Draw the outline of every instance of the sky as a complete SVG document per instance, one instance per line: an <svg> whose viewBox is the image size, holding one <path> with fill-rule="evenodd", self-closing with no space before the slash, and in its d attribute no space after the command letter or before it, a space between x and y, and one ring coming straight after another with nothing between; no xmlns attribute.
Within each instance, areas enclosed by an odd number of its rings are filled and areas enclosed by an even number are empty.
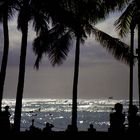
<svg viewBox="0 0 140 140"><path fill-rule="evenodd" d="M100 44L95 41L93 35L85 41L85 44L81 45L80 62L79 76L78 91L78 98L91 99L103 99L107 98L111 96L115 99L129 99L129 66L119 61L115 60L113 56L104 49ZM45 56L40 65L40 69L38 70L34 69L35 56L32 50L32 44L34 37L35 39L35 34L30 26L28 34L28 46L27 53L26 70L24 90L23 97L26 98L72 98L73 77L74 67L74 59L75 45L74 41L71 45L71 51L70 51L66 61L62 65L58 66L52 67L47 59L47 56ZM10 47L7 72L4 90L4 98L15 98L16 94L18 78L18 68L20 52L21 32L16 29L16 18L9 22ZM109 16L106 20L96 25L96 27L114 37L118 37L113 25L115 20L119 17L120 13L114 13ZM134 98L136 99L138 98L137 83L137 62L134 68ZM2 26L0 23L0 65L1 63L3 47L3 43ZM121 40L129 45L130 41L129 36ZM135 46L137 46L137 36L135 36Z"/></svg>

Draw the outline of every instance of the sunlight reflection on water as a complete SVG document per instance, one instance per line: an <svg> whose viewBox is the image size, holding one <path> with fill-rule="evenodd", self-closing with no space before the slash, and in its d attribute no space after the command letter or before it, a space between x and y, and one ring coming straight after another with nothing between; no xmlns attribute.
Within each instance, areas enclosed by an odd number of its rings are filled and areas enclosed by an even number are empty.
<svg viewBox="0 0 140 140"><path fill-rule="evenodd" d="M31 124L31 120L35 118L35 126L36 126L42 129L44 126L45 128L45 123L48 122L53 123L54 127L53 130L58 131L65 130L67 126L67 125L71 123L71 111L72 103L70 99L23 99L22 113L21 124L21 130L23 130L28 129ZM107 131L107 130L109 126L109 114L114 106L115 103L119 102L123 104L124 106L124 112L128 113L127 112L128 106L128 101L126 100L116 100L110 99L112 100L106 99L103 100L99 99L90 100L86 99L79 99L78 102L78 116L77 121L78 129L81 130L87 130L87 127L88 129L90 123L93 123L95 128L98 130L102 131ZM10 110L11 116L10 118L12 124L13 123L14 115L15 100L11 99L4 99L3 102L3 106L8 105L10 106Z"/></svg>

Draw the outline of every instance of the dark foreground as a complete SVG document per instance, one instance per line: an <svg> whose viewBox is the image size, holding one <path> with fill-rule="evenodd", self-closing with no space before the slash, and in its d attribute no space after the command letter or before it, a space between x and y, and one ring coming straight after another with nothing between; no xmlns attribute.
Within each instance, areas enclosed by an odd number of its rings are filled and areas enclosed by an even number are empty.
<svg viewBox="0 0 140 140"><path fill-rule="evenodd" d="M125 133L123 134L117 134L119 133L114 134L106 132L93 132L95 133L85 131L82 131L78 132L53 132L46 134L48 133L41 133L43 132L35 133L28 132L12 133L5 133L7 134L2 133L0 138L1 138L5 139L4 138L8 139L6 138L15 139L23 139L21 140L33 139L31 140L36 139L40 140L47 139L49 140L54 139L58 140L67 139L71 139L76 140L76 139L78 140L83 139L87 140L88 139L93 139L97 140L102 139L107 139L105 140L109 139L113 140L114 139L129 139L130 137L133 138L137 138L135 137L139 138L140 136L136 134Z"/></svg>

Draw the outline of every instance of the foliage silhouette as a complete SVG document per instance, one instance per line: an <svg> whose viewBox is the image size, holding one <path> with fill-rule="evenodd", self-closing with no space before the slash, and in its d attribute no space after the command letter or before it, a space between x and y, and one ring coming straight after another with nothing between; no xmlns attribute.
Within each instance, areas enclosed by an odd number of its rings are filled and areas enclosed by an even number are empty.
<svg viewBox="0 0 140 140"><path fill-rule="evenodd" d="M53 65L60 64L65 60L69 51L70 39L71 41L74 37L76 41L75 59L74 72L73 88L73 92L72 115L72 125L75 130L77 130L77 91L78 83L79 67L80 47L80 43L84 43L84 41L91 33L95 35L96 39L109 51L119 60L121 60L129 63L130 62L129 57L130 52L129 49L128 45L127 45L123 43L119 40L110 36L103 32L97 29L94 25L105 18L109 13L111 10L115 10L116 6L119 10L124 5L121 5L122 1L118 1L112 2L112 5L108 4L108 1L103 1L97 0L95 1L91 0L87 1L83 0L83 1L79 0L75 1L65 1L63 0L64 3L58 3L58 4L54 6L49 6L52 7L52 8L50 12L52 18L52 22L54 23L58 23L58 27L57 29L54 25L52 29L52 30L41 33L38 36L34 41L33 45L33 49L37 57L35 64L36 68L39 68L39 63L44 54L47 53L50 61Z"/></svg>
<svg viewBox="0 0 140 140"><path fill-rule="evenodd" d="M28 25L29 21L33 21L33 25L34 29L35 30L37 34L46 28L47 26L46 18L42 12L40 7L42 3L38 3L38 0L20 0L19 2L19 6L18 23L18 28L22 33L21 49L20 58L19 73L17 89L16 102L15 111L14 124L14 128L17 133L18 131L19 133L20 129L21 111L22 105L23 92L24 86L25 70L26 58L27 45L28 31Z"/></svg>
<svg viewBox="0 0 140 140"><path fill-rule="evenodd" d="M1 67L0 76L0 112L1 110L2 102L3 94L5 79L6 75L7 63L8 59L9 45L9 36L8 23L8 19L11 19L14 15L15 12L17 8L17 0L0 0L0 22L2 22L3 26L4 41L3 54Z"/></svg>
<svg viewBox="0 0 140 140"><path fill-rule="evenodd" d="M125 37L130 31L131 29L131 25L133 21L133 24L136 24L138 31L138 86L139 90L138 88L139 92L139 109L140 107L140 1L138 0L130 0L129 5L128 3L127 7L120 17L117 19L114 25L116 26L116 31L117 29L118 33L121 37Z"/></svg>

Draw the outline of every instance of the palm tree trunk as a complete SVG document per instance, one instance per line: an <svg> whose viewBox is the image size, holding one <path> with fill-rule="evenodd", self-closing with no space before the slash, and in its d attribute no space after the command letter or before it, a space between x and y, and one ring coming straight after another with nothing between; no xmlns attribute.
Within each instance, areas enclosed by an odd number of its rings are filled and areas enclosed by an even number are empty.
<svg viewBox="0 0 140 140"><path fill-rule="evenodd" d="M8 23L8 10L7 3L5 3L6 7L5 5L5 9L3 17L3 26L4 40L4 48L2 60L0 75L0 110L1 112L2 103L3 93L5 80L6 72L8 58L9 46L9 38Z"/></svg>
<svg viewBox="0 0 140 140"><path fill-rule="evenodd" d="M23 92L24 86L25 70L26 59L27 43L28 27L28 23L27 21L24 25L24 28L22 32L22 37L21 52L20 59L19 72L18 83L17 90L16 101L15 112L14 125L14 129L16 132L20 132L20 124L21 116L22 102Z"/></svg>
<svg viewBox="0 0 140 140"><path fill-rule="evenodd" d="M131 41L130 39L131 43L130 41L131 46L130 50L131 48L131 54L130 58L131 56L130 61L130 81L129 85L130 83L129 88L130 88L129 91L129 109L133 104L133 68L134 54L134 28L131 28Z"/></svg>
<svg viewBox="0 0 140 140"><path fill-rule="evenodd" d="M78 89L77 91L78 86L78 82L79 68L79 63L80 49L80 38L78 35L76 41L76 45L75 60L74 74L73 85L73 93L72 108L72 125L73 131L77 131L77 93Z"/></svg>
<svg viewBox="0 0 140 140"><path fill-rule="evenodd" d="M139 89L138 88L139 98L139 110L140 108L140 22L138 25L138 87Z"/></svg>

